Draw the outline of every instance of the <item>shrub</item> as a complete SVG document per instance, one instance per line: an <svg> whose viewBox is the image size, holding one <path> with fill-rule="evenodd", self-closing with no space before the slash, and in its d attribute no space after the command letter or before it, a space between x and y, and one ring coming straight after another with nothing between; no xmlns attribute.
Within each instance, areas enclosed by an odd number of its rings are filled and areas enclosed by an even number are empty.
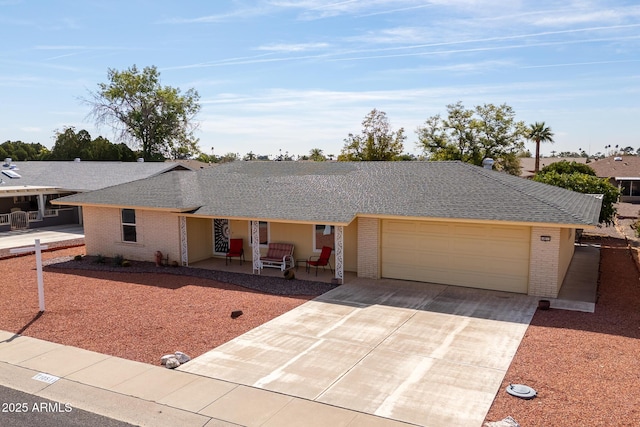
<svg viewBox="0 0 640 427"><path fill-rule="evenodd" d="M99 254L96 256L96 260L94 262L97 264L105 264L106 260L101 254Z"/></svg>
<svg viewBox="0 0 640 427"><path fill-rule="evenodd" d="M83 257L81 256L83 255L76 255L74 258L75 261L81 261Z"/></svg>
<svg viewBox="0 0 640 427"><path fill-rule="evenodd" d="M122 266L123 260L124 262L124 257L121 255L115 255L113 259L113 264L116 266Z"/></svg>
<svg viewBox="0 0 640 427"><path fill-rule="evenodd" d="M544 167L539 172L543 174L550 172L556 172L559 174L567 174L580 173L592 176L596 176L595 171L589 166L585 164L574 162L560 161L548 165Z"/></svg>
<svg viewBox="0 0 640 427"><path fill-rule="evenodd" d="M599 222L609 225L613 224L617 211L614 204L618 201L619 194L619 190L614 186L605 178L600 178L591 175L580 173L562 174L552 171L550 172L540 173L534 177L534 181L556 186L560 187L584 194L602 194L602 208L600 214Z"/></svg>
<svg viewBox="0 0 640 427"><path fill-rule="evenodd" d="M131 266L131 262L130 261L125 259L125 260L122 261L121 266L124 267L129 267Z"/></svg>

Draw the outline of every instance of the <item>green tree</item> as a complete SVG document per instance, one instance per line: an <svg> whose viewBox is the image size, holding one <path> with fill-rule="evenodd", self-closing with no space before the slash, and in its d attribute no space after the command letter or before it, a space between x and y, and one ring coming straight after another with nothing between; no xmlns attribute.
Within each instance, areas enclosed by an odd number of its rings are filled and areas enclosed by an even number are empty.
<svg viewBox="0 0 640 427"><path fill-rule="evenodd" d="M545 125L545 122L536 122L533 124L531 124L527 130L527 138L535 142L536 143L535 164L534 172L538 173L539 169L540 149L540 144L546 142L554 143L553 138L554 135L550 128Z"/></svg>
<svg viewBox="0 0 640 427"><path fill-rule="evenodd" d="M219 162L222 163L227 163L235 161L240 159L239 155L237 153L229 152L219 158Z"/></svg>
<svg viewBox="0 0 640 427"><path fill-rule="evenodd" d="M250 150L243 158L243 160L248 161L252 161L256 159L256 154L251 151Z"/></svg>
<svg viewBox="0 0 640 427"><path fill-rule="evenodd" d="M85 130L76 131L74 127L67 127L60 131L56 131L56 140L51 152L48 157L49 160L72 160L76 158L89 161L135 161L137 157L135 153L125 144L114 144L101 136L92 140L90 134Z"/></svg>
<svg viewBox="0 0 640 427"><path fill-rule="evenodd" d="M123 71L108 69L108 83L98 83L98 91L90 92L91 98L83 100L92 108L90 114L98 125L111 125L123 140L135 144L136 148L141 148L142 156L145 160L162 160L166 158L187 158L199 153L198 140L193 134L197 127L194 119L200 109L198 92L191 88L182 95L180 89L161 85L160 74L155 66L145 67L141 72L135 65Z"/></svg>
<svg viewBox="0 0 640 427"><path fill-rule="evenodd" d="M612 224L615 218L616 212L615 204L618 200L619 194L619 190L614 186L605 178L601 178L588 174L576 172L574 173L559 173L554 170L547 172L540 172L533 178L535 181L560 187L584 194L601 194L603 198L599 221L608 225Z"/></svg>
<svg viewBox="0 0 640 427"><path fill-rule="evenodd" d="M541 174L552 172L556 172L559 174L567 174L580 173L589 175L596 176L595 171L589 166L585 164L574 162L561 161L559 162L552 163L542 168L540 172Z"/></svg>
<svg viewBox="0 0 640 427"><path fill-rule="evenodd" d="M403 127L397 131L393 132L385 112L380 111L373 109L365 118L362 123L363 128L360 135L349 134L348 138L344 140L345 144L338 158L339 161L388 161L397 160L402 153L403 149L403 142L406 138Z"/></svg>
<svg viewBox="0 0 640 427"><path fill-rule="evenodd" d="M498 106L491 104L477 106L473 109L466 109L461 102L447 106L447 117L443 118L438 114L427 119L423 125L417 128L418 141L417 145L430 160L458 160L480 166L485 158L494 158L497 169L516 175L520 173L519 155L524 149L525 126L523 122L515 120L515 113L511 107L505 104Z"/></svg>
<svg viewBox="0 0 640 427"><path fill-rule="evenodd" d="M208 155L205 153L200 153L195 159L202 162L207 163L218 163L220 160L217 156L213 155Z"/></svg>
<svg viewBox="0 0 640 427"><path fill-rule="evenodd" d="M314 148L309 151L309 159L313 161L326 161L326 157L324 154L322 149L316 148Z"/></svg>
<svg viewBox="0 0 640 427"><path fill-rule="evenodd" d="M50 150L38 143L25 143L21 141L6 141L0 145L0 160L4 160L6 158L10 158L15 161L42 160L48 156Z"/></svg>
<svg viewBox="0 0 640 427"><path fill-rule="evenodd" d="M87 153L90 151L91 135L85 130L81 130L76 132L73 126L63 128L63 131L56 131L56 139L50 155L50 160L72 160L75 158L80 158L86 160L93 160L87 157Z"/></svg>

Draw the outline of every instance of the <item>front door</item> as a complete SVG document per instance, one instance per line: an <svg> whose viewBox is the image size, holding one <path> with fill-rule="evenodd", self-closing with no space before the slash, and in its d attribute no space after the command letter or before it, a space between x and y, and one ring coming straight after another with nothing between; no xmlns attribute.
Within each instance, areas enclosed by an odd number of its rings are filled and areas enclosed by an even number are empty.
<svg viewBox="0 0 640 427"><path fill-rule="evenodd" d="M220 254L227 254L229 247L229 219L214 219L213 222L214 252Z"/></svg>

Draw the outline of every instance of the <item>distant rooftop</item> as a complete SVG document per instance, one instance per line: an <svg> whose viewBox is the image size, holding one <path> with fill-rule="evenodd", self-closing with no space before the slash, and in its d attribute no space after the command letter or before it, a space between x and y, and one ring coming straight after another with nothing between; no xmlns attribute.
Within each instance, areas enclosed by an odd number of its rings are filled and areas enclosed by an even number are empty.
<svg viewBox="0 0 640 427"><path fill-rule="evenodd" d="M589 165L595 171L597 176L610 178L621 177L627 177L636 178L640 177L640 156L614 156L590 162Z"/></svg>
<svg viewBox="0 0 640 427"><path fill-rule="evenodd" d="M13 162L9 165L3 161L0 176L0 192L8 187L23 186L40 187L54 187L66 191L81 192L94 190L150 177L174 170L190 170L189 167L173 162L119 162L73 161L27 161ZM14 174L20 177L10 177Z"/></svg>

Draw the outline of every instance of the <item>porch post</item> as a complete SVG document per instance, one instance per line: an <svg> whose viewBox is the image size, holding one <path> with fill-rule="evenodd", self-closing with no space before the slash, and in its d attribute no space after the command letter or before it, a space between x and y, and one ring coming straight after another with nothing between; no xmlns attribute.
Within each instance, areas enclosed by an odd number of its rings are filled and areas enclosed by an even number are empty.
<svg viewBox="0 0 640 427"><path fill-rule="evenodd" d="M38 211L39 219L44 219L44 214L45 206L44 195L41 193L39 193L38 196Z"/></svg>
<svg viewBox="0 0 640 427"><path fill-rule="evenodd" d="M260 274L260 240L259 225L259 221L251 221L251 231L252 249L253 271L254 274Z"/></svg>
<svg viewBox="0 0 640 427"><path fill-rule="evenodd" d="M335 226L335 245L334 243L335 251L335 278L338 279L339 283L342 284L344 283L344 269L343 240L344 226Z"/></svg>
<svg viewBox="0 0 640 427"><path fill-rule="evenodd" d="M180 257L182 266L188 266L188 258L187 225L187 221L185 216L179 216L180 236L181 241L180 250Z"/></svg>

